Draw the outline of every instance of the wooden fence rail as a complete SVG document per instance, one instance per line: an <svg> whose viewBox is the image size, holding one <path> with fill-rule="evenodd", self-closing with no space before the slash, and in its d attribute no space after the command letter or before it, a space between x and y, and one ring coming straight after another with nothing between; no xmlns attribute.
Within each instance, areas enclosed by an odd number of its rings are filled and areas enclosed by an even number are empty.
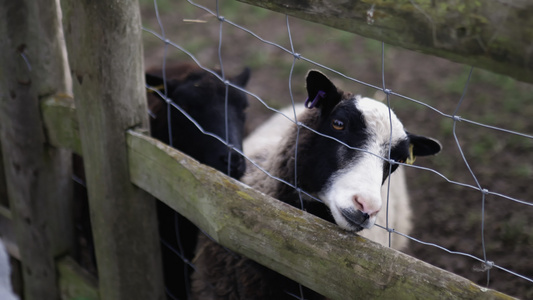
<svg viewBox="0 0 533 300"><path fill-rule="evenodd" d="M379 0L349 1L329 0L237 0L243 2L354 33L408 49L422 52L507 75L526 82L533 83L533 20L533 2L521 0L497 1L464 1L448 0L438 1L404 0L387 1Z"/></svg>
<svg viewBox="0 0 533 300"><path fill-rule="evenodd" d="M10 211L0 215L0 229L4 238L11 228L15 234L17 249L12 250L22 262L24 273L24 299L164 299L159 243L157 236L153 195L190 219L226 247L251 258L333 299L369 298L506 299L510 297L493 290L480 287L465 279L340 229L336 226L264 195L228 177L145 135L146 125L139 10L137 0L124 0L111 5L106 1L62 1L62 8L75 98L69 97L69 87L48 85L55 82L66 83L68 73L51 78L64 62L60 53L42 49L61 49L61 40L46 22L59 25L57 0L12 2L0 0L0 34L9 38L0 40L0 139L5 185L0 184L0 197L4 185L10 201ZM84 155L98 267L99 282L84 272L69 256L73 239L69 213L70 183L70 151ZM31 58L31 73L28 65L13 58ZM50 63L50 53L58 56Z"/></svg>

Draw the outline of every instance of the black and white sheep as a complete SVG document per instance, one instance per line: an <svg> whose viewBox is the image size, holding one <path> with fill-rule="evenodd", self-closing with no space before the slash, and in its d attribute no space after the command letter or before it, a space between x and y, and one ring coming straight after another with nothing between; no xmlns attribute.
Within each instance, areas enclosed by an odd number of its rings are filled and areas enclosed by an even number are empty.
<svg viewBox="0 0 533 300"><path fill-rule="evenodd" d="M287 133L294 121L287 118L293 116L295 112L297 116L304 112L305 108L304 103L300 103L293 106L289 106L276 113L247 136L242 145L246 155L252 159L262 167L269 167L267 162L272 154L268 149L274 149L281 143L282 139ZM404 234L409 234L412 229L412 211L409 201L409 197L404 169L400 166L390 177L390 186L387 182L382 186L381 193L383 206L389 198L389 214L383 212L377 215L376 224L384 226L388 223L389 228L394 228L395 230ZM389 240L391 240L390 246L395 249L400 250L404 250L407 246L408 239L404 238L395 238L389 239L389 233L385 230L376 226L360 232L359 234L386 247L389 247Z"/></svg>
<svg viewBox="0 0 533 300"><path fill-rule="evenodd" d="M306 107L311 108L299 115L298 121L323 135L319 135L301 126L297 141L297 127L293 126L284 137L274 144L270 143L267 153L256 152L258 158L262 158L265 169L273 175L297 186L308 193L319 198L321 202L304 195L304 209L347 230L358 232L373 226L383 206L381 191L390 171L394 171L400 166L386 159L390 150L390 158L396 162L405 162L412 156L426 156L438 153L442 147L434 140L408 133L393 112L384 104L369 98L365 98L342 92L324 75L317 71L310 71L306 79L308 96ZM193 299L293 299L286 291L298 294L294 282L246 258L230 252L205 237L200 237L195 258L196 271L193 275ZM295 207L301 207L298 191L291 187L270 177L258 169L250 169L242 180L257 189ZM310 291L304 294L310 299L321 299L320 295ZM297 162L295 166L295 151L297 145ZM347 147L335 140L343 142Z"/></svg>

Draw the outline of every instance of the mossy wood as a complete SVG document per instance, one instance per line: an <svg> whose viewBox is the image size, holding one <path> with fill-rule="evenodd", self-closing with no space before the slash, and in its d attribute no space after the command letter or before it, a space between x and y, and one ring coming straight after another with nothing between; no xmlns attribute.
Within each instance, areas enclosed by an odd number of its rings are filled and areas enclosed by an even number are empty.
<svg viewBox="0 0 533 300"><path fill-rule="evenodd" d="M55 96L48 97L41 102L41 109L47 137L50 144L55 147L60 148L66 148L71 150L75 153L82 155L81 143L80 139L78 122L73 97L66 95L53 95Z"/></svg>
<svg viewBox="0 0 533 300"><path fill-rule="evenodd" d="M461 1L451 0L441 1L419 0L399 0L393 1L375 0L351 1L329 0L237 0L250 4L354 33L393 45L433 55L507 75L526 82L533 82L533 2L519 0L503 1Z"/></svg>
<svg viewBox="0 0 533 300"><path fill-rule="evenodd" d="M59 286L62 299L99 300L98 289L98 284L96 279L84 269L77 264L71 257L67 256L57 261L57 266L59 281Z"/></svg>
<svg viewBox="0 0 533 300"><path fill-rule="evenodd" d="M129 178L125 133L127 129L137 127L148 127L147 110L144 82L144 72L139 4L137 0L128 0L111 2L101 0L91 1L61 0L69 63L73 80L73 89L88 191L92 231L94 239L99 281L99 294L102 300L165 299L164 291L160 248L154 198L130 183Z"/></svg>
<svg viewBox="0 0 533 300"><path fill-rule="evenodd" d="M0 179L6 182L0 183L0 196L8 198L10 214L4 210L3 217L10 217L11 221L2 220L2 236L9 237L8 245L11 253L16 254L21 261L24 286L23 291L25 299L59 299L55 262L56 257L72 249L74 227L70 217L71 173L70 152L64 149L55 149L47 144L39 105L41 100L47 96L69 92L69 75L65 72L66 62L58 4L55 0L45 0L41 1L27 0L16 1L0 0L0 80L0 134L3 170ZM16 242L17 247L12 247L12 242ZM4 209L7 203L1 201Z"/></svg>
<svg viewBox="0 0 533 300"><path fill-rule="evenodd" d="M127 137L131 181L191 220L221 244L234 251L249 257L333 299L499 299L510 299L510 297L490 289L483 288L463 278L425 263L402 253L367 240L355 234L346 232L334 225L263 194L209 167L203 165L174 149L139 132L129 131Z"/></svg>

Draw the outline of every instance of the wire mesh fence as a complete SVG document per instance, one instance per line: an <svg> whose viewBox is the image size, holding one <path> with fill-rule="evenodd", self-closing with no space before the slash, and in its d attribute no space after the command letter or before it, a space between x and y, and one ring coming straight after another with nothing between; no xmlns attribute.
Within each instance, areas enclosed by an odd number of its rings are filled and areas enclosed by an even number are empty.
<svg viewBox="0 0 533 300"><path fill-rule="evenodd" d="M398 240L408 241L408 247L402 250L409 254L493 288L525 298L532 297L533 268L529 254L533 245L531 203L528 191L533 171L531 151L533 147L530 98L532 87L501 76L395 48L346 33L249 6L227 1L203 2L157 1L142 3L145 26L145 51L147 65L162 68L163 88L150 86L151 91L166 100L167 142L176 146L179 141L175 138L174 115L186 115L192 125L225 149L230 149L222 159L227 174L233 175L232 163L245 157L253 167L260 167L261 162L255 161L233 141L230 125L236 118L230 116L232 93L247 93L250 103L245 131L250 133L272 115L284 112L282 120L307 128L296 120L295 104L305 101L304 76L312 67L328 74L335 84L346 90L380 99L396 112L407 128L441 140L445 150L432 160L419 160L415 166L405 166L413 214L411 232L405 232L380 221L376 228L387 235L389 246ZM221 133L216 134L187 113L187 108L168 99L169 86L173 79L167 72L174 61L187 61L197 66L217 82L224 104ZM161 228L170 230L162 237L162 244L169 253L164 262L172 273L167 274L167 296L173 299L186 298L189 275L195 271L194 253L189 252L195 247L184 234L183 219L163 205L162 212L170 214ZM241 71L244 66L252 68L252 76L245 88L231 79ZM306 197L313 197L294 183L283 182ZM380 213L387 216L396 214L394 210L385 209ZM292 296L305 299L301 289ZM21 53L22 59L27 62L33 58ZM390 162L390 154L380 158ZM184 139L189 143L199 137Z"/></svg>
<svg viewBox="0 0 533 300"><path fill-rule="evenodd" d="M439 138L444 143L444 151L434 162L422 161L406 170L414 213L414 231L409 234L388 230L394 239L410 239L407 253L501 291L527 298L531 293L533 271L524 261L533 244L533 237L530 233L532 214L527 187L533 173L531 150L533 146L529 116L531 110L527 104L532 87L483 71L391 47L384 44L238 3L222 1L204 3L158 1L143 4L146 64L165 66L173 61L192 61L227 85L249 94L250 104L246 131L251 132L272 113L277 113L285 105L305 100L303 75L311 68L320 68L349 90L383 99L394 109L406 126ZM226 81L226 76L246 64L253 69L249 87L245 89ZM229 145L226 137L220 136L218 141ZM215 73L210 66L217 66L222 71ZM174 249L178 256L183 256L182 250ZM385 231L386 224L377 224ZM172 288L167 286L172 299ZM188 266L193 267L193 263L186 261ZM292 113L287 119L294 120ZM245 154L234 148L241 156Z"/></svg>

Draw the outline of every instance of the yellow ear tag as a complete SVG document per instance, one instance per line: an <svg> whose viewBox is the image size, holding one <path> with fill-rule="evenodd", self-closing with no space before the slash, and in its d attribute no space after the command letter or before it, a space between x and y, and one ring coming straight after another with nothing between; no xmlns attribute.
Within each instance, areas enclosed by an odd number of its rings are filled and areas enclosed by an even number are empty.
<svg viewBox="0 0 533 300"><path fill-rule="evenodd" d="M152 93L156 92L153 90L161 91L161 93L164 89L164 85L163 84L161 85L155 86L150 88L146 88L148 93Z"/></svg>
<svg viewBox="0 0 533 300"><path fill-rule="evenodd" d="M410 165L414 164L414 163L416 159L416 158L413 154L413 150L414 146L415 145L411 144L409 146L409 156L406 161L405 163Z"/></svg>

